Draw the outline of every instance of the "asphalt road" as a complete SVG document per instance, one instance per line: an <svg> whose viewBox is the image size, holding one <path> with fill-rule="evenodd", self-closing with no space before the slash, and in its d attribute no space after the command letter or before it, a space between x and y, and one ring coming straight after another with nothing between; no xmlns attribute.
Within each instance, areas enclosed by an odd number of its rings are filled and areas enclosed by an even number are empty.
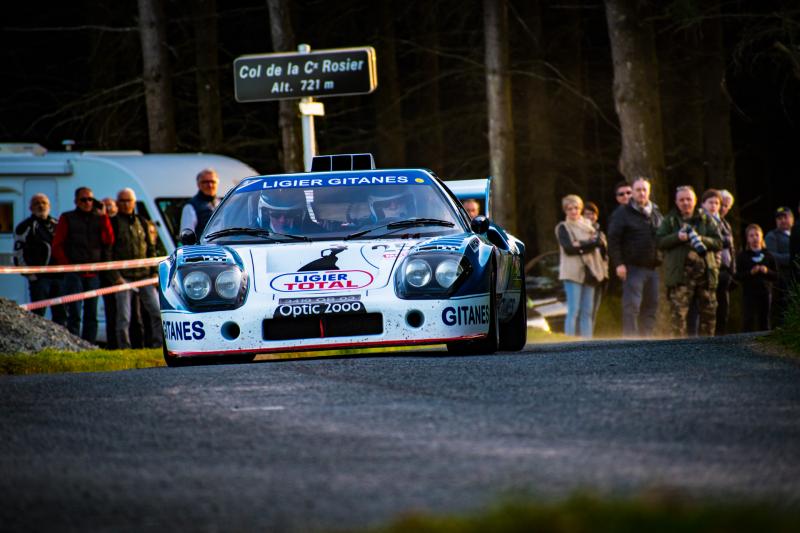
<svg viewBox="0 0 800 533"><path fill-rule="evenodd" d="M626 341L530 347L523 353L467 357L413 353L364 358L293 361L171 369L165 368L109 373L0 377L0 522L2 530L131 531L329 530L385 523L401 513L413 511L456 512L478 508L508 494L529 493L555 499L585 488L602 494L625 495L653 489L675 489L695 496L768 500L795 505L800 504L800 361L755 353L747 336L721 339L643 342Z"/></svg>

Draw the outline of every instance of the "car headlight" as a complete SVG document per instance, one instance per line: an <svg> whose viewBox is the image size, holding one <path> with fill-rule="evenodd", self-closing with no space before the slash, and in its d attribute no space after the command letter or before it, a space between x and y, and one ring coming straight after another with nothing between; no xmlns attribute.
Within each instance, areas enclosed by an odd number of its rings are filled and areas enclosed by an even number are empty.
<svg viewBox="0 0 800 533"><path fill-rule="evenodd" d="M200 300L206 297L209 293L211 289L211 281L209 277L205 272L199 271L193 271L186 276L183 280L183 290L187 297L194 300Z"/></svg>
<svg viewBox="0 0 800 533"><path fill-rule="evenodd" d="M440 286L444 288L449 288L456 281L463 271L463 269L459 261L452 259L443 260L436 268L435 273L435 279Z"/></svg>
<svg viewBox="0 0 800 533"><path fill-rule="evenodd" d="M414 259L407 263L404 270L405 277L408 283L415 288L419 288L427 285L430 281L432 276L431 267L426 261L419 259Z"/></svg>
<svg viewBox="0 0 800 533"><path fill-rule="evenodd" d="M230 269L222 272L218 275L214 283L215 290L220 297L227 299L233 299L238 295L241 287L241 272L237 269Z"/></svg>
<svg viewBox="0 0 800 533"><path fill-rule="evenodd" d="M404 299L432 299L446 297L458 291L470 276L472 269L470 261L460 254L448 253L426 253L422 252L406 258L397 271L395 278L395 291L398 297Z"/></svg>

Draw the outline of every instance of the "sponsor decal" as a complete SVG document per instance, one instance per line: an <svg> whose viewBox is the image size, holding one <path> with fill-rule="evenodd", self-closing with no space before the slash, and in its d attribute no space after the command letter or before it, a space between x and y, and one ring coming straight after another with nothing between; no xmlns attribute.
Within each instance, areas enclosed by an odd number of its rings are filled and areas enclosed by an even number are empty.
<svg viewBox="0 0 800 533"><path fill-rule="evenodd" d="M278 306L274 314L274 318L294 318L299 316L341 314L347 314L362 313L366 312L365 308L362 302L357 300L353 301L334 301L314 303L288 304L282 304Z"/></svg>
<svg viewBox="0 0 800 533"><path fill-rule="evenodd" d="M337 255L347 249L347 246L339 245L325 249L320 252L321 258L310 262L297 270L301 272L312 271L337 270L340 268L336 265L338 259Z"/></svg>
<svg viewBox="0 0 800 533"><path fill-rule="evenodd" d="M235 194L267 189L326 187L357 186L362 185L414 185L427 184L429 180L420 171L410 170L402 174L378 174L370 175L358 174L301 178L282 176L267 177L254 180L248 182L236 190Z"/></svg>
<svg viewBox="0 0 800 533"><path fill-rule="evenodd" d="M169 340L201 340L205 337L204 324L200 321L171 321L167 320L163 322L164 339Z"/></svg>
<svg viewBox="0 0 800 533"><path fill-rule="evenodd" d="M305 292L361 289L372 284L374 280L373 274L362 270L335 270L333 271L298 272L283 274L272 279L270 285L272 289L281 292Z"/></svg>
<svg viewBox="0 0 800 533"><path fill-rule="evenodd" d="M479 305L470 305L451 307L446 307L442 312L442 320L444 324L448 326L463 325L481 325L489 323L490 309L488 304L481 304Z"/></svg>
<svg viewBox="0 0 800 533"><path fill-rule="evenodd" d="M380 269L383 262L387 260L395 259L403 248L402 246L399 247L393 244L372 244L362 246L361 250L361 255L368 264L377 269Z"/></svg>

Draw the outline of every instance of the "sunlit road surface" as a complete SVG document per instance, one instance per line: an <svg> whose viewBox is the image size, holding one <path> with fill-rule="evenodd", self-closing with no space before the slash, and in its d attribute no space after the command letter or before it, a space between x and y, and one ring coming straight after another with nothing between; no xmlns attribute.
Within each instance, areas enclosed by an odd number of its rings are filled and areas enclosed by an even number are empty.
<svg viewBox="0 0 800 533"><path fill-rule="evenodd" d="M690 495L800 503L800 362L755 352L750 337L738 336L717 340L599 342L530 346L527 352L473 357L451 357L444 353L400 353L349 359L324 359L121 372L0 378L0 522L3 530L132 531L329 530L379 524L410 511L453 512L475 510L510 494L530 493L542 498L561 498L583 488L602 494L625 495L653 489L676 490Z"/></svg>

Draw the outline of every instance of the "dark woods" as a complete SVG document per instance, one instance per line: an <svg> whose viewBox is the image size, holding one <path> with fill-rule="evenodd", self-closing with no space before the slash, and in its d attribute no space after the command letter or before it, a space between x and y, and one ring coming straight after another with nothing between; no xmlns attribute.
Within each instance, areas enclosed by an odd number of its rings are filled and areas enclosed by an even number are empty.
<svg viewBox="0 0 800 533"><path fill-rule="evenodd" d="M675 185L729 188L737 197L733 219L741 227L752 221L772 228L772 213L777 205L797 206L795 157L800 116L800 8L791 0L712 2L691 1L655 2L624 0L573 2L500 0L499 27L487 27L486 13L495 1L254 1L86 0L44 9L37 3L18 4L3 14L2 33L3 86L0 90L0 141L36 141L55 151L63 139L76 139L78 149L137 149L145 151L212 151L239 158L264 173L297 167L297 153L291 151L300 123L292 124L293 107L276 103L238 104L233 97L232 60L239 55L280 51L307 42L313 49L371 45L377 49L379 89L371 95L325 99L326 116L317 119L317 138L321 153L373 151L382 166L428 166L447 179L481 177L493 171L487 99L487 36L498 32L496 58L507 56L505 77L510 81L509 142L502 150L504 183L515 183L517 228L533 253L556 249L552 227L561 216L560 197L573 192L600 205L602 223L613 207L612 185L644 164L655 179L654 198L661 204L670 204ZM630 79L620 74L630 64Z"/></svg>

